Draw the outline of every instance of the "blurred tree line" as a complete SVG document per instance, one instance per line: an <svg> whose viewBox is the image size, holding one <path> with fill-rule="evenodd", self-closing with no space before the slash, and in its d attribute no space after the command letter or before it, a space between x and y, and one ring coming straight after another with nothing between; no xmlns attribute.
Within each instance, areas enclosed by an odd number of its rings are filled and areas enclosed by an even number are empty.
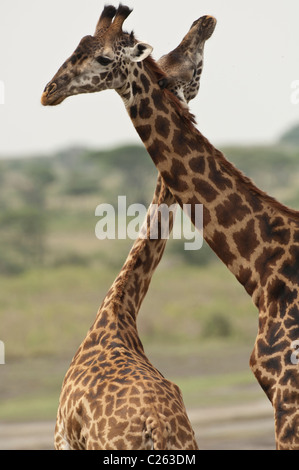
<svg viewBox="0 0 299 470"><path fill-rule="evenodd" d="M47 209L47 189L55 179L54 170L40 159L35 162L24 162L10 161L1 162L0 168L1 174L1 185L0 240L0 272L7 274L16 274L34 265L42 265L45 250Z"/></svg>
<svg viewBox="0 0 299 470"><path fill-rule="evenodd" d="M77 219L86 215L86 206L91 207L90 218L94 226L96 222L94 217L95 201L116 204L118 195L127 195L127 205L138 202L146 206L150 203L155 187L157 171L143 146L128 145L107 150L92 150L84 148L73 148L45 157L8 159L2 158L0 164L0 274L14 275L33 267L47 266L49 249L48 242L50 229L59 231L62 226L64 230L74 232L74 227L68 227L71 212ZM286 204L299 209L299 190L298 186L299 162L299 126L295 126L284 134L276 145L221 148L227 158L256 183L259 187ZM182 250L183 241L173 241L168 253L173 256L180 256L185 263L207 264L216 257L205 244L199 252Z"/></svg>

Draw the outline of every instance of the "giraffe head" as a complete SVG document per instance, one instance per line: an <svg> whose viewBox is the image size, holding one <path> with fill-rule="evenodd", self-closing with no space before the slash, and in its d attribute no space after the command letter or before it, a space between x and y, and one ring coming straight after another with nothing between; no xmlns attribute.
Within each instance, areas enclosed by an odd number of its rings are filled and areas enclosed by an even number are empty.
<svg viewBox="0 0 299 470"><path fill-rule="evenodd" d="M42 105L56 105L62 102L65 98L77 94L95 92L113 88L124 96L130 96L129 86L137 87L134 77L137 65L151 54L152 48L149 44L135 40L133 33L129 34L122 30L123 23L132 10L125 6L120 5L117 10L112 6L106 6L103 11L97 24L94 35L83 37L75 51L64 63L46 86L41 99ZM169 79L164 76L159 83L161 87L167 88L174 92L182 101L188 101L196 96L199 86L199 81L202 65L202 59L204 42L213 32L216 22L213 17L203 17L193 23L192 27L179 46L167 56L162 57L161 67L164 67ZM194 90L188 94L186 90ZM185 85L184 93L181 91Z"/></svg>
<svg viewBox="0 0 299 470"><path fill-rule="evenodd" d="M152 51L152 47L146 43L137 41L132 33L128 34L122 30L123 23L132 10L125 6L121 5L117 9L111 5L105 7L98 22L93 36L89 35L82 38L74 53L64 62L52 79L46 86L41 99L42 105L56 105L62 102L66 97L78 94L95 92L107 89L114 89L119 90L126 86L127 78L130 71L130 63L136 64L149 56Z"/></svg>
<svg viewBox="0 0 299 470"><path fill-rule="evenodd" d="M160 85L166 87L176 95L182 101L187 103L197 95L199 88L201 74L203 66L203 59L205 42L212 36L216 26L216 18L206 15L194 21L189 31L184 37L180 44L172 51L159 59L158 63L168 77L162 79Z"/></svg>

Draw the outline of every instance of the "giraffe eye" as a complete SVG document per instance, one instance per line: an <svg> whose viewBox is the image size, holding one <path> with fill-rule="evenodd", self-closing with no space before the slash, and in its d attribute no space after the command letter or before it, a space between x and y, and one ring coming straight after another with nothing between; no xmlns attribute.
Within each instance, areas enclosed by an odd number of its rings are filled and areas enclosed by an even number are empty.
<svg viewBox="0 0 299 470"><path fill-rule="evenodd" d="M106 66L112 62L112 60L110 58L102 56L98 56L96 59L96 61L100 64L104 66Z"/></svg>

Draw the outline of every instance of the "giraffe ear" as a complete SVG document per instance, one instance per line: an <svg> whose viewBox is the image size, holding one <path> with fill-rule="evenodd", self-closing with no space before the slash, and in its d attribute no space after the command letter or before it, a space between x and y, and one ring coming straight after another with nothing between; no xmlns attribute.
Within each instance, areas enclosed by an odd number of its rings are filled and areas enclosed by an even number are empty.
<svg viewBox="0 0 299 470"><path fill-rule="evenodd" d="M142 42L139 42L129 49L129 53L130 59L134 62L138 62L142 61L152 53L153 47L146 43Z"/></svg>

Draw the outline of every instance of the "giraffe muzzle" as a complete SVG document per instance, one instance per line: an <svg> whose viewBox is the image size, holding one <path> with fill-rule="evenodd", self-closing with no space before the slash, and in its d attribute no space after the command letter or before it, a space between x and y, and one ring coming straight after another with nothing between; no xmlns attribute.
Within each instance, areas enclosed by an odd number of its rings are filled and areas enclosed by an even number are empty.
<svg viewBox="0 0 299 470"><path fill-rule="evenodd" d="M212 35L215 29L217 21L213 16L207 15L200 18L197 23L198 28L198 32L202 39L205 40L209 39Z"/></svg>
<svg viewBox="0 0 299 470"><path fill-rule="evenodd" d="M60 103L64 100L64 97L55 95L55 93L57 90L57 85L55 82L51 82L53 83L48 84L45 88L41 98L41 104L45 106L50 105L54 106Z"/></svg>

